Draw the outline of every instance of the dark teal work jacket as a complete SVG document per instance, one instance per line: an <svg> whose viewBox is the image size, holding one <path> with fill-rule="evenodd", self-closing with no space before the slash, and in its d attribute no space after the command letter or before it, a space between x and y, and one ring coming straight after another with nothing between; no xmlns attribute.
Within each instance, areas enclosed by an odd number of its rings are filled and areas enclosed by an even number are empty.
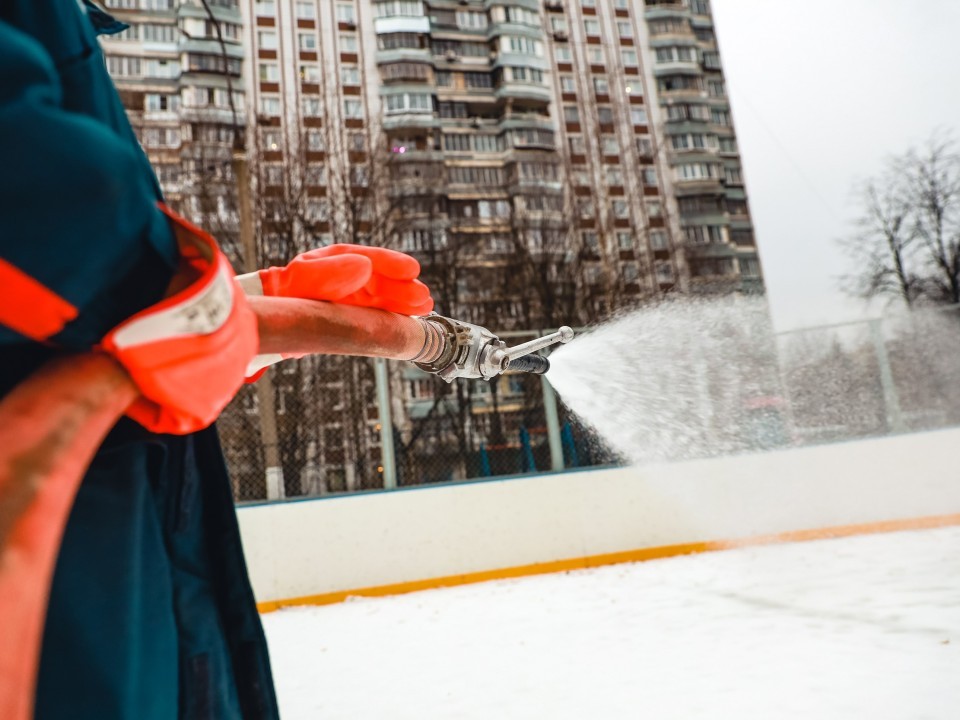
<svg viewBox="0 0 960 720"><path fill-rule="evenodd" d="M36 700L36 717L42 720L142 720L270 718L278 717L265 640L247 576L228 478L214 428L187 437L154 436L128 420L120 421L99 451L81 486L65 532L53 582L45 629ZM0 397L57 353L86 351L121 320L161 299L177 261L171 229L156 206L161 190L135 138L104 63L95 34L123 28L88 3L75 0L0 0L0 260L5 272L24 273L75 310L76 317L38 335L0 324ZM14 303L9 286L0 285L3 303Z"/></svg>

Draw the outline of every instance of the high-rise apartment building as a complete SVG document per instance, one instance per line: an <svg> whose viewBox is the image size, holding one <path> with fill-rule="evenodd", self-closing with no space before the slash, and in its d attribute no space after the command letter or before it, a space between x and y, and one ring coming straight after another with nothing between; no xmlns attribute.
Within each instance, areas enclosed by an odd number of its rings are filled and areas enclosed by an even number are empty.
<svg viewBox="0 0 960 720"><path fill-rule="evenodd" d="M503 331L592 322L616 309L669 293L762 292L762 279L717 44L707 0L206 0L112 0L106 5L133 28L104 43L110 68L167 194L183 212L215 231L229 248L237 227L229 160L234 126L242 123L253 174L261 262L281 262L310 247L332 242L373 242L418 255L442 312ZM297 442L310 451L297 462L343 470L345 486L359 485L356 457L378 461L376 415L369 373L330 367L309 377L340 408L348 395L365 407L361 424L338 421ZM440 404L453 419L423 441L462 450L465 436L495 441L515 437L518 424L531 422L523 383L508 381L498 387L459 388ZM413 370L404 378L409 400L402 426L437 411L438 397ZM280 408L304 395L299 387L285 388L279 375Z"/></svg>
<svg viewBox="0 0 960 720"><path fill-rule="evenodd" d="M255 114L268 177L282 181L282 167L303 159L308 190L318 198L308 216L325 218L316 227L320 240L365 233L338 217L337 207L362 186L371 199L364 215L372 228L390 214L391 244L426 257L441 250L486 266L523 246L526 253L548 252L559 230L576 256L578 294L598 304L585 317L596 317L616 306L676 288L691 292L759 290L762 284L731 115L709 9L705 0L660 1L620 0L380 0L242 0L251 66L246 85ZM522 321L538 321L545 308L519 308L482 273L457 278L457 289L481 304L488 300ZM353 174L335 171L340 162L354 165Z"/></svg>
<svg viewBox="0 0 960 720"><path fill-rule="evenodd" d="M207 0L216 22L211 22L201 3L175 0L106 0L105 5L111 13L131 27L119 34L102 37L109 70L118 87L135 130L154 167L168 201L183 211L198 217L202 204L223 210L219 218L230 226L225 197L231 184L229 162L234 126L246 124L242 80L243 50L240 44L242 21L236 0ZM219 224L214 229L221 233L235 231L234 222L232 228Z"/></svg>

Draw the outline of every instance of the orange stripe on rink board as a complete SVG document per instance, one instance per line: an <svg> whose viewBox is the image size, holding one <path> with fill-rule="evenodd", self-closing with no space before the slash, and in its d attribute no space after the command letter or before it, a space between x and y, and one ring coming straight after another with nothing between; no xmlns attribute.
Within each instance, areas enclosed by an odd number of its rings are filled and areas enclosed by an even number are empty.
<svg viewBox="0 0 960 720"><path fill-rule="evenodd" d="M0 259L0 285L3 289L4 300L0 305L0 323L13 330L33 340L44 341L60 332L66 324L76 318L78 313L77 308L24 272L7 261Z"/></svg>
<svg viewBox="0 0 960 720"><path fill-rule="evenodd" d="M569 559L414 581L258 603L257 608L262 614L291 606L334 604L356 596L375 597L401 594L423 590L497 580L657 559L697 553L766 545L828 539L889 532L937 528L960 525L960 514L953 514L794 531L740 539L686 543Z"/></svg>

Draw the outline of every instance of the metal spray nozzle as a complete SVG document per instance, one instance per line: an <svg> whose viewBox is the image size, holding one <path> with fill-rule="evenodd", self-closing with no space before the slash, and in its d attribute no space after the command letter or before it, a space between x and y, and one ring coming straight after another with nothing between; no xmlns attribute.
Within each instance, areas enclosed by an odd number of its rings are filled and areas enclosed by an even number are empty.
<svg viewBox="0 0 960 720"><path fill-rule="evenodd" d="M558 343L567 343L574 337L574 331L565 325L553 333L510 348L494 334L484 327L437 315L429 315L422 319L440 329L444 339L444 346L435 361L427 363L416 363L422 369L438 375L450 383L454 378L489 379L509 370L543 374L549 370L549 360L534 353L539 350Z"/></svg>

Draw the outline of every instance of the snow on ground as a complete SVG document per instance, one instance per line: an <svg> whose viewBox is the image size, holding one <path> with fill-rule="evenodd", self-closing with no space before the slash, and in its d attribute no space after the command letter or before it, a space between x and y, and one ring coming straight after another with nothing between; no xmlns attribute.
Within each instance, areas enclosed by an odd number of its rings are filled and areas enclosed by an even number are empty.
<svg viewBox="0 0 960 720"><path fill-rule="evenodd" d="M332 606L286 610L264 616L284 720L395 720L688 719L945 720L960 717L960 527L728 551L422 592L388 598L360 599Z"/></svg>

